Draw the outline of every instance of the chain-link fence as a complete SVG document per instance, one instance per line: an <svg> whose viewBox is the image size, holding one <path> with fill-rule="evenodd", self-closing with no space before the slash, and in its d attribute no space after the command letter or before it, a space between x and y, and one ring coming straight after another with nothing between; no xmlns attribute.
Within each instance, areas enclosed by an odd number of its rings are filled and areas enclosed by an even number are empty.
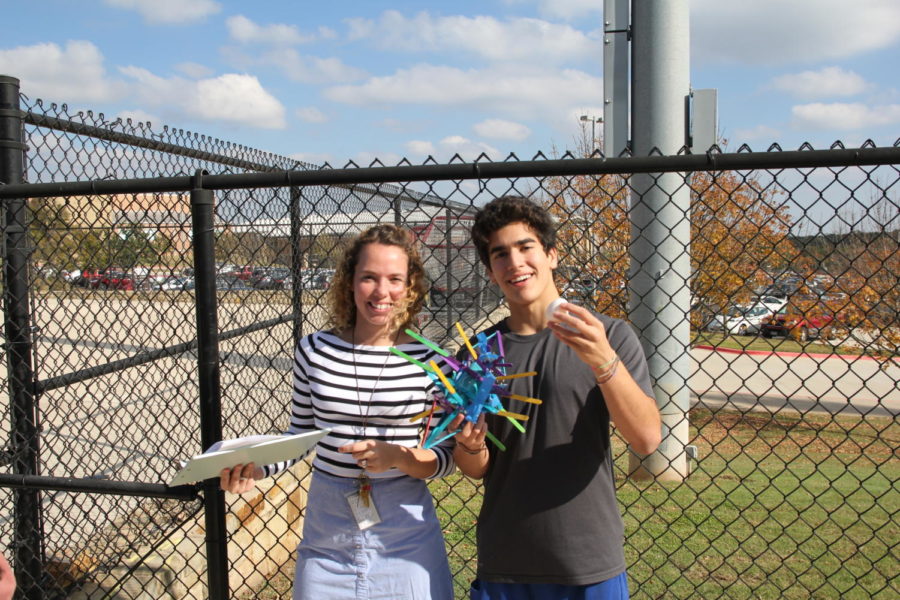
<svg viewBox="0 0 900 600"><path fill-rule="evenodd" d="M436 343L456 347L455 322L471 332L506 316L497 290L489 287L466 231L475 209L498 194L523 194L544 202L560 221L559 288L569 299L633 321L647 351L667 434L648 480L629 478L633 460L617 435L614 447L632 595L637 598L893 598L900 592L898 558L900 364L900 201L897 194L900 147L751 152L607 159L572 157L493 163L322 168L180 131L162 130L32 102L6 90L0 113L0 196L4 203L5 384L0 535L26 598L290 598L294 548L301 532L309 467L303 464L264 484L253 497L221 499L216 483L174 488L167 486L182 460L222 438L286 429L292 348L297 337L326 326L324 297L340 247L356 232L376 222L400 222L419 237L432 289L418 326ZM474 527L481 500L478 484L458 475L432 484L460 599L475 575Z"/></svg>

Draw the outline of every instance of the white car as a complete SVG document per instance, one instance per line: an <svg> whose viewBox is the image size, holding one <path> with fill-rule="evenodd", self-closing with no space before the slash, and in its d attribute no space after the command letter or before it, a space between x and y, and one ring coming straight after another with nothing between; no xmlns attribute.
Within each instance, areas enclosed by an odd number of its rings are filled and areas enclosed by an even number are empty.
<svg viewBox="0 0 900 600"><path fill-rule="evenodd" d="M752 296L748 306L761 305L765 306L775 312L787 304L787 299L783 297L779 297L770 295L764 295L762 296Z"/></svg>
<svg viewBox="0 0 900 600"><path fill-rule="evenodd" d="M724 315L715 316L709 326L710 331L722 331L727 334L733 334L746 335L759 333L762 318L775 312L772 307L764 304L756 304L749 307L741 306L735 306Z"/></svg>
<svg viewBox="0 0 900 600"><path fill-rule="evenodd" d="M185 285L189 280L190 278L173 276L168 278L159 285L159 290L170 291L181 290L185 289Z"/></svg>

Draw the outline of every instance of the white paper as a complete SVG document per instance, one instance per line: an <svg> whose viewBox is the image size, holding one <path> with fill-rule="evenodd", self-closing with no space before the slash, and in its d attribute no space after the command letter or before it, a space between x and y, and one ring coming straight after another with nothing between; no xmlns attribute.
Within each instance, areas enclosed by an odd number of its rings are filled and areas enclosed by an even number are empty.
<svg viewBox="0 0 900 600"><path fill-rule="evenodd" d="M294 435L260 435L243 437L216 443L208 451L189 460L170 482L170 486L183 485L219 476L222 469L252 462L259 467L296 459L302 456L331 430L325 429Z"/></svg>

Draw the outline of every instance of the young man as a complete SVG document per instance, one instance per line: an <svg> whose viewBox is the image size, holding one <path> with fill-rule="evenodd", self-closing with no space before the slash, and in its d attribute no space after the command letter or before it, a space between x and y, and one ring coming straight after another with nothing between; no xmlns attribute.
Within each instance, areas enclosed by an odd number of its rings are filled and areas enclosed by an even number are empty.
<svg viewBox="0 0 900 600"><path fill-rule="evenodd" d="M453 456L464 474L485 480L484 500L478 522L478 573L471 590L472 600L567 599L628 598L623 545L623 523L617 507L610 440L610 420L636 453L653 453L661 440L661 424L651 387L646 360L636 334L627 323L566 302L548 316L545 310L560 296L552 277L558 260L554 224L545 209L522 197L501 197L482 207L475 219L471 235L492 281L499 286L509 306L510 316L486 332L501 331L506 357L515 372L538 371L536 376L510 380L512 393L542 399L542 405L513 402L512 411L529 415L524 435L505 419L490 415L486 422L463 424ZM485 427L506 444L506 452L484 443Z"/></svg>

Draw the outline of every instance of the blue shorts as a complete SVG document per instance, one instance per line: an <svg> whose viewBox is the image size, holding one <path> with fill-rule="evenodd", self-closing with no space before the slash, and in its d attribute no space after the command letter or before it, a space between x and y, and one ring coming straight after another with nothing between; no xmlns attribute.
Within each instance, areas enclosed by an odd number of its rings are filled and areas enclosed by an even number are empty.
<svg viewBox="0 0 900 600"><path fill-rule="evenodd" d="M627 574L623 572L622 574L599 583L579 586L552 584L536 584L502 583L483 581L476 579L472 584L470 594L471 600L628 600L629 596Z"/></svg>

